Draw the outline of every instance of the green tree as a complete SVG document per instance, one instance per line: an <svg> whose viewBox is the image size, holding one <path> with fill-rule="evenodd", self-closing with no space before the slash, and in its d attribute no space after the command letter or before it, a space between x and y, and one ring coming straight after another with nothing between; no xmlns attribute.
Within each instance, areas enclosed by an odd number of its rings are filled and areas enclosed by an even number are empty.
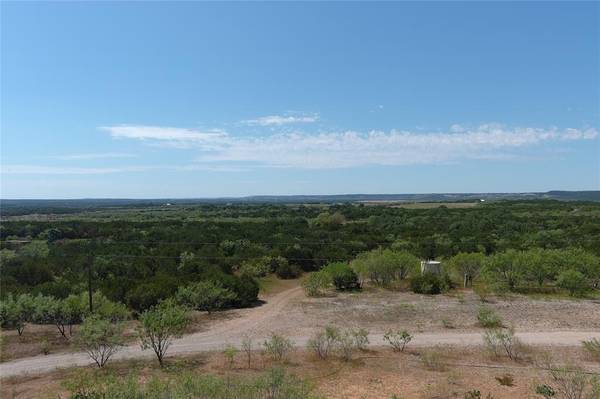
<svg viewBox="0 0 600 399"><path fill-rule="evenodd" d="M169 299L142 313L140 320L140 324L137 330L141 345L142 350L151 349L153 350L161 367L163 366L164 357L174 338L181 337L185 328L187 327L190 321L187 312L185 308L177 304L173 300Z"/></svg>
<svg viewBox="0 0 600 399"><path fill-rule="evenodd" d="M123 332L123 323L113 323L109 320L93 315L86 318L82 324L77 339L78 345L82 348L97 365L101 369L117 351L123 346L124 342L122 334Z"/></svg>
<svg viewBox="0 0 600 399"><path fill-rule="evenodd" d="M20 337L25 329L26 322L31 321L31 316L35 306L33 297L27 294L23 294L15 298L10 294L6 299L0 301L0 324L1 328L16 329Z"/></svg>
<svg viewBox="0 0 600 399"><path fill-rule="evenodd" d="M463 280L463 285L465 288L472 285L473 280L477 278L484 264L486 258L484 254L476 252L474 253L465 253L461 252L449 259L448 264L450 268L460 275Z"/></svg>
<svg viewBox="0 0 600 399"><path fill-rule="evenodd" d="M484 272L487 280L498 289L506 289L513 291L524 280L525 272L525 268L523 262L523 258L520 252L513 250L508 250L504 252L496 254L488 258L484 268Z"/></svg>

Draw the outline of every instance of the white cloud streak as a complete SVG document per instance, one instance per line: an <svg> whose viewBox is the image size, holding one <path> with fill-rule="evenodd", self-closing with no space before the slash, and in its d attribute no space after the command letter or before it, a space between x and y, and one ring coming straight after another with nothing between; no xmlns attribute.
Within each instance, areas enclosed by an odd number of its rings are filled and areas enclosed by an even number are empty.
<svg viewBox="0 0 600 399"><path fill-rule="evenodd" d="M268 135L245 137L231 135L221 131L212 133L201 132L196 130L167 127L121 126L102 128L117 138L131 138L200 149L201 153L197 160L201 162L241 162L270 166L309 169L340 168L374 165L440 164L470 159L513 159L518 150L535 148L544 145L597 139L598 133L596 129L571 129L520 127L511 128L496 124L487 124L474 127L454 125L446 132L418 132L395 130L389 132L375 131L363 133L351 131L313 134L299 133L280 133Z"/></svg>
<svg viewBox="0 0 600 399"><path fill-rule="evenodd" d="M85 167L61 167L51 166L29 165L2 165L0 169L2 174L23 174L46 175L96 175L129 172L138 172L150 169L150 167L139 166L131 167L103 167L99 168Z"/></svg>
<svg viewBox="0 0 600 399"><path fill-rule="evenodd" d="M59 160L82 160L105 159L131 158L138 157L134 154L124 153L88 153L86 154L73 154L65 155L49 156L48 158Z"/></svg>
<svg viewBox="0 0 600 399"><path fill-rule="evenodd" d="M249 120L245 120L240 123L250 126L279 126L292 124L305 123L313 123L319 120L318 115L296 116L291 116L271 115Z"/></svg>

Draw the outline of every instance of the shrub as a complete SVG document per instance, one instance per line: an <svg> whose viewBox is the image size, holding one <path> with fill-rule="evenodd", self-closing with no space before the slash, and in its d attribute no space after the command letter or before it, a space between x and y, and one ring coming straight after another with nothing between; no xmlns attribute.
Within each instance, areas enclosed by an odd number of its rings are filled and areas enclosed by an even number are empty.
<svg viewBox="0 0 600 399"><path fill-rule="evenodd" d="M282 279L291 279L296 278L300 276L302 272L301 268L297 265L288 263L287 260L278 264L275 272L278 277Z"/></svg>
<svg viewBox="0 0 600 399"><path fill-rule="evenodd" d="M384 334L383 339L391 345L394 351L398 351L403 352L407 344L412 340L412 336L405 330L389 330Z"/></svg>
<svg viewBox="0 0 600 399"><path fill-rule="evenodd" d="M323 291L327 288L330 283L330 279L329 275L322 270L317 272L313 272L303 281L303 285L306 295L312 297L323 295Z"/></svg>
<svg viewBox="0 0 600 399"><path fill-rule="evenodd" d="M485 306L481 306L478 310L477 318L479 325L485 328L497 328L502 327L502 321L501 317L497 314L495 310L489 307Z"/></svg>
<svg viewBox="0 0 600 399"><path fill-rule="evenodd" d="M363 328L359 328L361 329L356 329L352 331L352 333L354 337L354 343L356 348L360 350L365 350L369 343L368 334L369 336L369 331Z"/></svg>
<svg viewBox="0 0 600 399"><path fill-rule="evenodd" d="M410 285L413 292L423 294L435 295L443 292L450 288L449 281L447 277L438 275L433 273L428 272L412 277Z"/></svg>
<svg viewBox="0 0 600 399"><path fill-rule="evenodd" d="M520 352L522 348L522 344L515 335L513 327L508 329L490 329L485 332L483 336L484 343L489 352L494 356L497 357L503 352L512 360L517 360L520 356Z"/></svg>
<svg viewBox="0 0 600 399"><path fill-rule="evenodd" d="M98 316L88 316L84 321L79 331L78 340L79 345L101 369L120 348L123 344L123 337L122 339L123 327L121 323L112 323L108 320L99 318Z"/></svg>
<svg viewBox="0 0 600 399"><path fill-rule="evenodd" d="M313 337L308 340L307 344L308 348L312 351L321 359L326 359L329 355L334 346L335 342L340 337L340 333L339 329L333 326L327 326L324 330L316 333Z"/></svg>
<svg viewBox="0 0 600 399"><path fill-rule="evenodd" d="M190 307L192 309L210 312L222 309L230 305L237 297L235 293L228 289L223 287L220 283L211 281L201 281L203 282L194 283L184 287L180 287L177 292L176 297L179 304Z"/></svg>
<svg viewBox="0 0 600 399"><path fill-rule="evenodd" d="M263 277L270 273L274 271L280 263L287 262L285 258L280 257L274 258L268 256L264 256L257 259L249 260L243 262L238 271L242 274L246 274L253 277Z"/></svg>
<svg viewBox="0 0 600 399"><path fill-rule="evenodd" d="M597 399L600 395L600 382L596 375L590 375L580 368L568 365L559 367L555 365L549 364L545 367L548 370L555 389L559 396L568 399Z"/></svg>
<svg viewBox="0 0 600 399"><path fill-rule="evenodd" d="M330 280L333 284L337 290L348 290L361 288L358 280L358 276L347 263L339 262L335 262L329 264L321 270L328 275Z"/></svg>
<svg viewBox="0 0 600 399"><path fill-rule="evenodd" d="M353 352L356 347L356 343L355 338L352 331L345 331L340 333L336 341L336 345L339 351L341 358L345 361L351 361Z"/></svg>
<svg viewBox="0 0 600 399"><path fill-rule="evenodd" d="M594 360L600 361L600 340L596 338L586 341L582 341L582 345L583 347Z"/></svg>
<svg viewBox="0 0 600 399"><path fill-rule="evenodd" d="M228 366L230 369L233 368L236 356L239 351L235 346L231 345L227 345L223 351L223 354L227 360Z"/></svg>
<svg viewBox="0 0 600 399"><path fill-rule="evenodd" d="M360 285L358 281L358 277L354 271L349 268L338 273L333 276L333 283L337 290L351 290L360 288Z"/></svg>
<svg viewBox="0 0 600 399"><path fill-rule="evenodd" d="M275 361L280 361L285 360L290 351L293 349L294 345L292 341L286 337L275 333L272 333L269 340L264 341L263 345L267 354Z"/></svg>
<svg viewBox="0 0 600 399"><path fill-rule="evenodd" d="M557 278L556 283L558 287L568 290L570 296L580 296L584 294L589 288L589 284L587 279L584 274L576 270L570 269L571 270L566 270L560 273Z"/></svg>

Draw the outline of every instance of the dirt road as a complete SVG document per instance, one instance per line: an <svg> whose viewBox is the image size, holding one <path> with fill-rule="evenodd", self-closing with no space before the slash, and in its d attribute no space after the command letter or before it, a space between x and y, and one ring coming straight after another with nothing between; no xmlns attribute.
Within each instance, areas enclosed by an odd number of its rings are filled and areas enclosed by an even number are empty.
<svg viewBox="0 0 600 399"><path fill-rule="evenodd" d="M282 292L269 298L266 304L246 311L238 318L224 321L208 331L191 334L174 341L168 351L168 356L221 349L228 344L239 345L245 334L252 336L257 348L266 337L265 331L274 320L286 317L286 307L294 301L302 298L304 294L300 286ZM38 356L20 359L0 364L0 377L6 377L47 372L60 368L89 365L91 361L85 353L66 353L44 356ZM570 331L518 331L516 335L526 344L552 346L579 346L582 340L593 338L600 338L600 331L568 330ZM482 344L481 333L440 331L431 333L416 333L410 346L423 347L439 345L470 346ZM123 348L114 358L121 359L152 357L153 351L142 351L137 344ZM306 334L304 329L300 335L290 337L297 346L304 346L310 334ZM382 334L371 334L369 337L371 346L380 346L384 344Z"/></svg>

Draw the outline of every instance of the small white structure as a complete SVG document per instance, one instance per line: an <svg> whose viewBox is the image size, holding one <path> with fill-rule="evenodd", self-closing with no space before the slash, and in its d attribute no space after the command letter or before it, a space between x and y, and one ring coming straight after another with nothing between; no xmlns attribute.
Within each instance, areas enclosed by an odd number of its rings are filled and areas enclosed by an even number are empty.
<svg viewBox="0 0 600 399"><path fill-rule="evenodd" d="M441 262L432 260L427 260L425 261L421 261L421 273L423 274L428 272L429 273L438 274L436 275L441 275L442 270L441 266Z"/></svg>

